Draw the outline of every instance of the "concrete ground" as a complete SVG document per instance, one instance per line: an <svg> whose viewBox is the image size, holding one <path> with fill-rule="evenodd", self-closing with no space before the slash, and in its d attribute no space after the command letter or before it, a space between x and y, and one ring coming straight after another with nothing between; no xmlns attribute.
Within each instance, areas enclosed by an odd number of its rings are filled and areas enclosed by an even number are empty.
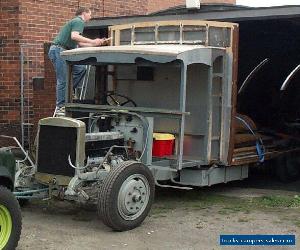
<svg viewBox="0 0 300 250"><path fill-rule="evenodd" d="M171 189L158 189L156 193L156 199L150 214L141 226L128 232L114 232L103 224L97 217L94 207L76 207L65 202L35 202L22 209L23 217L23 230L18 250L30 249L70 249L74 250L89 249L179 249L197 249L201 250L234 249L300 249L300 242L294 247L223 247L219 245L219 234L294 234L298 239L300 235L300 182L296 182L286 185L264 177L257 176L247 180L189 191L183 191Z"/></svg>

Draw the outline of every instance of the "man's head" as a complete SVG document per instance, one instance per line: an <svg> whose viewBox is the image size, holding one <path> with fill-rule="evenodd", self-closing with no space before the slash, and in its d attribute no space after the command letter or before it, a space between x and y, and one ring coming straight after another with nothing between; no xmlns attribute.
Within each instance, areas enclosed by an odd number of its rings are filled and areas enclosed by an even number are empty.
<svg viewBox="0 0 300 250"><path fill-rule="evenodd" d="M89 8L81 7L76 11L76 16L81 16L84 22L86 22L90 20L91 18L91 10Z"/></svg>

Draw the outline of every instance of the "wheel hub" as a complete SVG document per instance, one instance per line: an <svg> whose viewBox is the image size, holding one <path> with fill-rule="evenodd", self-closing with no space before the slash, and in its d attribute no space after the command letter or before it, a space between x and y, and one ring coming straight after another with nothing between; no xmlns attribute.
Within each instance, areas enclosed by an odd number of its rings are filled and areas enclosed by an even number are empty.
<svg viewBox="0 0 300 250"><path fill-rule="evenodd" d="M148 204L150 192L150 188L149 184L147 180L144 176L139 174L135 174L127 178L124 182L119 192L118 201L118 207L119 213L124 219L129 220L133 220L142 214Z"/></svg>
<svg viewBox="0 0 300 250"><path fill-rule="evenodd" d="M132 200L134 201L132 202L140 202L142 200L142 196L138 194L136 194L134 195Z"/></svg>
<svg viewBox="0 0 300 250"><path fill-rule="evenodd" d="M12 231L12 219L10 213L6 207L2 205L0 205L0 249L4 249L8 242Z"/></svg>

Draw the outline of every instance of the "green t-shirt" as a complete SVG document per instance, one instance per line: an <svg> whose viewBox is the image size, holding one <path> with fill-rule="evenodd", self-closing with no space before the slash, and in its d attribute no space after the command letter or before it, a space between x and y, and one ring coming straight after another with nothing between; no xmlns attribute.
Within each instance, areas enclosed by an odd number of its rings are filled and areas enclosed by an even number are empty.
<svg viewBox="0 0 300 250"><path fill-rule="evenodd" d="M84 27L84 22L81 17L78 16L69 21L62 27L60 31L56 37L53 41L54 44L60 45L65 48L69 49L73 49L77 47L77 42L71 39L71 32L76 31L80 33L80 35L83 31Z"/></svg>

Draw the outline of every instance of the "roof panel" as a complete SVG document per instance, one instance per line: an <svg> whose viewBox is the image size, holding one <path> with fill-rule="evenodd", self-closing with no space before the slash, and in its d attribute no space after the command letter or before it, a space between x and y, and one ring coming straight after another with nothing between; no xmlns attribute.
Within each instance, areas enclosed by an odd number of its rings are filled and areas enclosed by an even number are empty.
<svg viewBox="0 0 300 250"><path fill-rule="evenodd" d="M72 62L87 60L91 58L95 59L100 63L134 63L138 57L149 61L163 63L179 60L187 64L196 63L201 63L211 65L212 61L212 57L214 53L223 54L225 50L220 48L208 47L197 45L171 45L173 46L165 45L140 45L130 46L125 45L121 46L92 47L84 48L80 48L71 50L67 50L61 53L62 57L66 60Z"/></svg>

